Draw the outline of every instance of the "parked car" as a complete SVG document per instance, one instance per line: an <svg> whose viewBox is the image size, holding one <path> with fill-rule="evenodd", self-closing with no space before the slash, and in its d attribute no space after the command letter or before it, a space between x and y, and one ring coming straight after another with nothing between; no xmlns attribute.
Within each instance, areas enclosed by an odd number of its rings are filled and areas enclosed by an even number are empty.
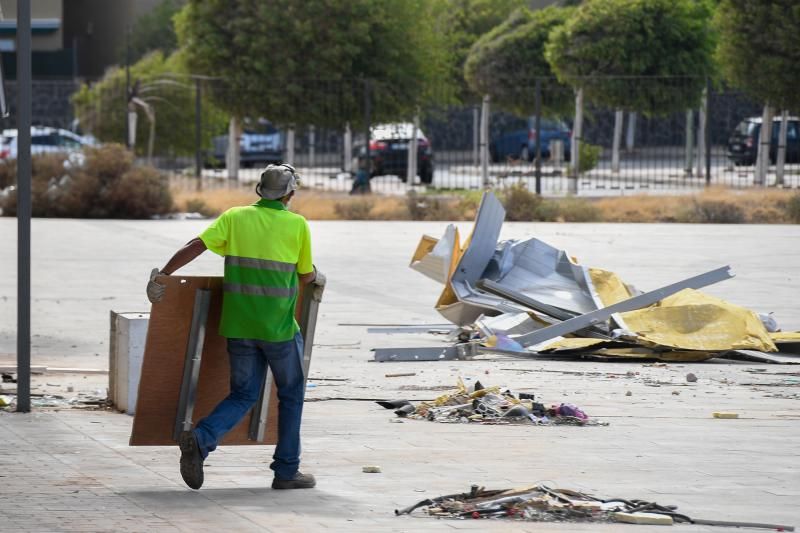
<svg viewBox="0 0 800 533"><path fill-rule="evenodd" d="M490 141L490 155L493 162L501 162L510 158L528 161L534 160L538 139L541 143L542 158L550 158L550 141L555 140L561 140L564 145L564 158L568 160L570 156L570 148L571 130L563 121L541 118L541 124L542 134L538 135L535 126L535 117L529 117L527 121L527 128L514 131L497 136Z"/></svg>
<svg viewBox="0 0 800 533"><path fill-rule="evenodd" d="M92 139L78 135L67 130L48 127L31 127L31 151L32 155L47 153L68 153L79 152L84 146L96 144ZM18 148L18 131L14 129L5 129L0 138L0 159L16 159Z"/></svg>
<svg viewBox="0 0 800 533"><path fill-rule="evenodd" d="M371 177L383 175L397 175L404 183L407 179L408 163L408 152L414 128L412 123L392 123L377 125L371 128L370 153L372 168ZM417 129L417 169L422 183L431 184L433 177L433 153L431 145L421 129ZM366 157L366 152L362 138L362 143L354 145L354 150L358 157Z"/></svg>
<svg viewBox="0 0 800 533"><path fill-rule="evenodd" d="M741 121L731 135L728 141L728 157L737 165L752 165L756 162L762 121L762 117L751 117ZM787 124L786 162L800 162L800 120L796 117L789 117ZM770 162L774 164L777 159L778 140L782 117L777 116L773 122L769 153Z"/></svg>
<svg viewBox="0 0 800 533"><path fill-rule="evenodd" d="M245 167L259 166L271 163L280 163L283 159L283 150L284 146L283 137L279 130L271 123L265 119L252 120L246 119L243 124L242 135L240 139L240 166ZM224 166L228 144L228 135L222 135L212 138L212 146L211 163L220 166Z"/></svg>

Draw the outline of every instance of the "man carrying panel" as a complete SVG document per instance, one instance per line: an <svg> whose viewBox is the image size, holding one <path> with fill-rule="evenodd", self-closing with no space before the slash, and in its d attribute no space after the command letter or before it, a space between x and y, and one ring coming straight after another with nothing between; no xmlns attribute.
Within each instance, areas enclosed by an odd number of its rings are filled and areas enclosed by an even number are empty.
<svg viewBox="0 0 800 533"><path fill-rule="evenodd" d="M305 388L303 369L303 339L294 316L299 286L313 282L317 274L312 262L310 229L305 218L286 209L298 188L299 177L292 165L267 165L255 190L261 198L256 204L228 209L196 238L177 251L162 270L154 269L147 287L148 297L153 304L163 297L165 286L157 282L157 275L169 275L193 260L207 249L225 257L222 311L219 334L227 339L230 368L230 394L191 431L183 431L179 437L181 474L188 487L199 489L203 483L203 461L216 447L226 433L236 426L259 398L268 364L276 383L279 402L278 441L270 467L274 472L273 489L311 488L315 486L314 476L299 472L300 430Z"/></svg>

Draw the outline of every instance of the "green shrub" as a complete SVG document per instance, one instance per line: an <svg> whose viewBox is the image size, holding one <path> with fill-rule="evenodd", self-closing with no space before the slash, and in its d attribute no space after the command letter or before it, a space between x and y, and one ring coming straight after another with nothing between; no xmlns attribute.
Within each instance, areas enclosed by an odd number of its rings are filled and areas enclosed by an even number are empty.
<svg viewBox="0 0 800 533"><path fill-rule="evenodd" d="M602 147L584 142L579 144L579 155L580 153L579 168L581 173L589 171L597 167L602 153Z"/></svg>
<svg viewBox="0 0 800 533"><path fill-rule="evenodd" d="M51 154L36 155L32 159L32 191L33 215L37 217L101 218L146 218L167 213L172 209L172 199L167 182L155 168L144 166L134 166L131 154L121 145L106 145L84 149L82 162L75 156L67 163L65 155ZM16 194L11 194L2 203L3 215L16 216ZM5 163L9 167L14 166L14 174L16 165ZM2 169L0 176L7 170Z"/></svg>
<svg viewBox="0 0 800 533"><path fill-rule="evenodd" d="M734 224L742 223L746 222L746 216L744 211L740 206L726 201L716 200L699 200L695 199L687 212L683 214L685 218L684 222L701 223Z"/></svg>
<svg viewBox="0 0 800 533"><path fill-rule="evenodd" d="M523 183L517 183L504 190L500 197L506 211L506 220L511 221L531 221L538 220L537 215L543 201L540 195L530 191Z"/></svg>
<svg viewBox="0 0 800 533"><path fill-rule="evenodd" d="M206 201L201 198L190 198L186 200L184 210L189 213L198 213L205 217L213 217L220 213L206 203Z"/></svg>
<svg viewBox="0 0 800 533"><path fill-rule="evenodd" d="M334 206L334 210L336 214L340 219L349 220L369 220L372 207L372 201L367 198L360 198L358 199L353 199L341 202L337 202Z"/></svg>
<svg viewBox="0 0 800 533"><path fill-rule="evenodd" d="M559 209L559 219L565 222L593 222L602 221L602 211L590 201L572 197L568 197L559 201L558 205Z"/></svg>
<svg viewBox="0 0 800 533"><path fill-rule="evenodd" d="M794 223L800 223L800 193L796 193L788 200L784 208L785 209L789 219Z"/></svg>

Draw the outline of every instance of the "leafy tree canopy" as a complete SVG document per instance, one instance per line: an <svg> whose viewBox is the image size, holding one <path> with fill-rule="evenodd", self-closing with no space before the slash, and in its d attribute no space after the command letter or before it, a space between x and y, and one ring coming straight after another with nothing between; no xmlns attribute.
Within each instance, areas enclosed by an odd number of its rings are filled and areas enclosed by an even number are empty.
<svg viewBox="0 0 800 533"><path fill-rule="evenodd" d="M541 10L533 11L526 8L518 9L505 21L480 38L472 47L465 63L465 77L471 89L480 94L489 94L500 107L521 114L529 114L534 108L534 86L536 77L551 78L554 74L544 55L545 46L552 30L565 22L574 10L552 6ZM543 104L544 111L551 114L568 112L572 98L571 91L557 83L545 81Z"/></svg>
<svg viewBox="0 0 800 533"><path fill-rule="evenodd" d="M371 90L373 97L372 120L389 120L406 116L448 82L448 68L444 34L439 26L443 1L415 0L380 2L369 0L191 0L175 19L180 44L192 72L218 78L215 100L228 112L239 117L262 116L280 124L340 126L346 121L357 123L363 117L363 79L374 80Z"/></svg>
<svg viewBox="0 0 800 533"><path fill-rule="evenodd" d="M712 73L713 63L714 36L710 28L711 2L704 0L593 0L581 4L567 22L553 31L546 49L547 58L560 79L575 87L582 87L588 100L611 107L656 114L691 108L698 104L705 82L704 77ZM624 77L647 77L635 81Z"/></svg>
<svg viewBox="0 0 800 533"><path fill-rule="evenodd" d="M724 75L731 83L759 101L768 102L779 109L788 109L800 111L800 4L795 0L724 0L720 3L715 19L715 24L719 32L719 44L716 55Z"/></svg>
<svg viewBox="0 0 800 533"><path fill-rule="evenodd" d="M183 6L186 0L162 0L153 9L140 16L135 22L131 30L130 38L131 62L136 62L148 53L155 50L159 50L168 55L177 48L177 37L174 30L173 17Z"/></svg>
<svg viewBox="0 0 800 533"><path fill-rule="evenodd" d="M454 78L457 82L460 99L465 100L473 100L480 96L473 93L464 77L464 66L472 46L485 34L506 20L511 13L527 4L527 0L445 0L444 25L447 31L448 47L450 51Z"/></svg>
<svg viewBox="0 0 800 533"><path fill-rule="evenodd" d="M174 53L168 57L158 50L145 56L130 68L132 82L136 88L137 96L152 107L155 115L155 153L166 155L189 155L195 152L195 139L192 133L195 119L195 96L193 82L185 74L184 63L179 53ZM124 69L116 67L108 70L103 78L91 86L85 85L71 97L74 110L83 131L93 134L99 141L124 143L126 138L126 82ZM203 117L203 146L210 146L212 133L225 131L226 115L204 98L202 111ZM137 106L137 135L136 152L141 155L146 154L150 124L143 110Z"/></svg>

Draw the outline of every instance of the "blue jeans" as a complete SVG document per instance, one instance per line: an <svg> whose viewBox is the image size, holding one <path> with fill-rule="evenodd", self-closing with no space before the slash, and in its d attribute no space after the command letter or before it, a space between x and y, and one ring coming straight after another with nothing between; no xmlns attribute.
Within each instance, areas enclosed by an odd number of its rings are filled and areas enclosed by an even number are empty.
<svg viewBox="0 0 800 533"><path fill-rule="evenodd" d="M300 449L300 429L305 389L305 381L303 373L303 339L299 331L291 341L275 343L248 339L227 339L230 368L230 394L206 417L198 422L194 432L204 459L214 450L224 435L236 426L258 400L268 363L275 381L279 402L278 441L270 467L278 479L291 479L298 472Z"/></svg>

